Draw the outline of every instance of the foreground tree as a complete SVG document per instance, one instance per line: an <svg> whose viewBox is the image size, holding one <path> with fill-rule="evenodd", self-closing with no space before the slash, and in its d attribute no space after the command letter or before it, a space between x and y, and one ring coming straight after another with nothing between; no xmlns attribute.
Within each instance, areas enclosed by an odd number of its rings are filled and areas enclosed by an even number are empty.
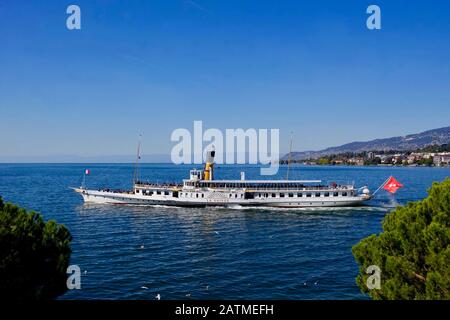
<svg viewBox="0 0 450 320"><path fill-rule="evenodd" d="M363 292L367 293L374 299L450 299L450 181L448 177L443 183L435 183L428 191L428 197L421 201L409 203L405 206L399 207L386 216L382 224L383 232L378 235L371 235L353 247L352 251L355 258L360 267L360 273L357 278L357 284ZM381 270L381 288L369 290L366 284L367 279L370 275L365 272L369 265L377 265Z"/></svg>
<svg viewBox="0 0 450 320"><path fill-rule="evenodd" d="M4 203L0 197L0 300L45 300L54 298L62 294L67 290L66 283L67 276L66 272L69 262L71 251L70 246L71 236L67 228L53 221L44 222L41 215L34 212L29 212L10 203Z"/></svg>

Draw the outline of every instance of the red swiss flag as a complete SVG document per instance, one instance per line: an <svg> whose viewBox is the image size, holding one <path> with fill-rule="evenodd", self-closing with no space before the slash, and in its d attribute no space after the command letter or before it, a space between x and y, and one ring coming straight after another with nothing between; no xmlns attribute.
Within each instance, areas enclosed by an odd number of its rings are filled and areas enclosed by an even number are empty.
<svg viewBox="0 0 450 320"><path fill-rule="evenodd" d="M395 193L398 189L403 187L403 184L402 184L395 179L395 178L391 176L388 180L383 187L383 189L384 189L391 193Z"/></svg>

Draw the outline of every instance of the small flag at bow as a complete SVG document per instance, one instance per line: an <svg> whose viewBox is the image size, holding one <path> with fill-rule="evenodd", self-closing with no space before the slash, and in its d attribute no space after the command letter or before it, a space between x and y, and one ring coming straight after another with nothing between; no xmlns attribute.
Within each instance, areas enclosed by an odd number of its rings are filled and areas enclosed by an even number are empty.
<svg viewBox="0 0 450 320"><path fill-rule="evenodd" d="M85 175L89 175L90 174L90 170L88 169L85 170Z"/></svg>
<svg viewBox="0 0 450 320"><path fill-rule="evenodd" d="M384 185L383 188L384 189L391 193L395 193L398 189L403 187L403 184L402 184L395 179L392 175Z"/></svg>

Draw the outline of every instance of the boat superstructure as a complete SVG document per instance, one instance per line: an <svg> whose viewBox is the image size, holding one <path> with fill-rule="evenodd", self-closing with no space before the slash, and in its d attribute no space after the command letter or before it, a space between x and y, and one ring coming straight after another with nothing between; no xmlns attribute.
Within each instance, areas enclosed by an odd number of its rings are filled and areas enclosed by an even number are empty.
<svg viewBox="0 0 450 320"><path fill-rule="evenodd" d="M241 172L241 178L237 180L214 180L214 159L215 151L209 151L206 163L203 170L194 169L190 171L189 179L184 179L181 184L160 184L134 181L133 189L128 191L120 191L107 189L97 190L90 190L84 187L74 188L83 198L85 202L112 204L155 205L182 206L188 207L217 206L253 206L276 207L333 207L358 205L371 198L369 190L365 187L356 189L353 184L325 184L318 180L245 180L245 173Z"/></svg>

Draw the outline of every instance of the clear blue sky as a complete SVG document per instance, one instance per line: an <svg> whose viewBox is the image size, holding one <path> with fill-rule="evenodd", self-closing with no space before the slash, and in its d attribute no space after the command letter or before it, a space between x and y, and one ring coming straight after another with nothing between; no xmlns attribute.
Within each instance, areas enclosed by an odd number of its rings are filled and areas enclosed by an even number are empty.
<svg viewBox="0 0 450 320"><path fill-rule="evenodd" d="M144 154L163 154L171 151L170 133L176 128L192 128L193 120L203 120L206 128L281 128L282 151L287 151L289 132L294 131L294 150L318 149L354 141L408 134L450 125L450 1L299 1L231 0L85 1L26 1L0 0L0 155L16 157L29 155L44 156L71 154L84 156L134 154L138 133L144 133ZM372 32L366 28L366 7L371 4L380 5L382 14L382 30ZM74 3L81 7L82 30L70 31L66 28L66 7Z"/></svg>

